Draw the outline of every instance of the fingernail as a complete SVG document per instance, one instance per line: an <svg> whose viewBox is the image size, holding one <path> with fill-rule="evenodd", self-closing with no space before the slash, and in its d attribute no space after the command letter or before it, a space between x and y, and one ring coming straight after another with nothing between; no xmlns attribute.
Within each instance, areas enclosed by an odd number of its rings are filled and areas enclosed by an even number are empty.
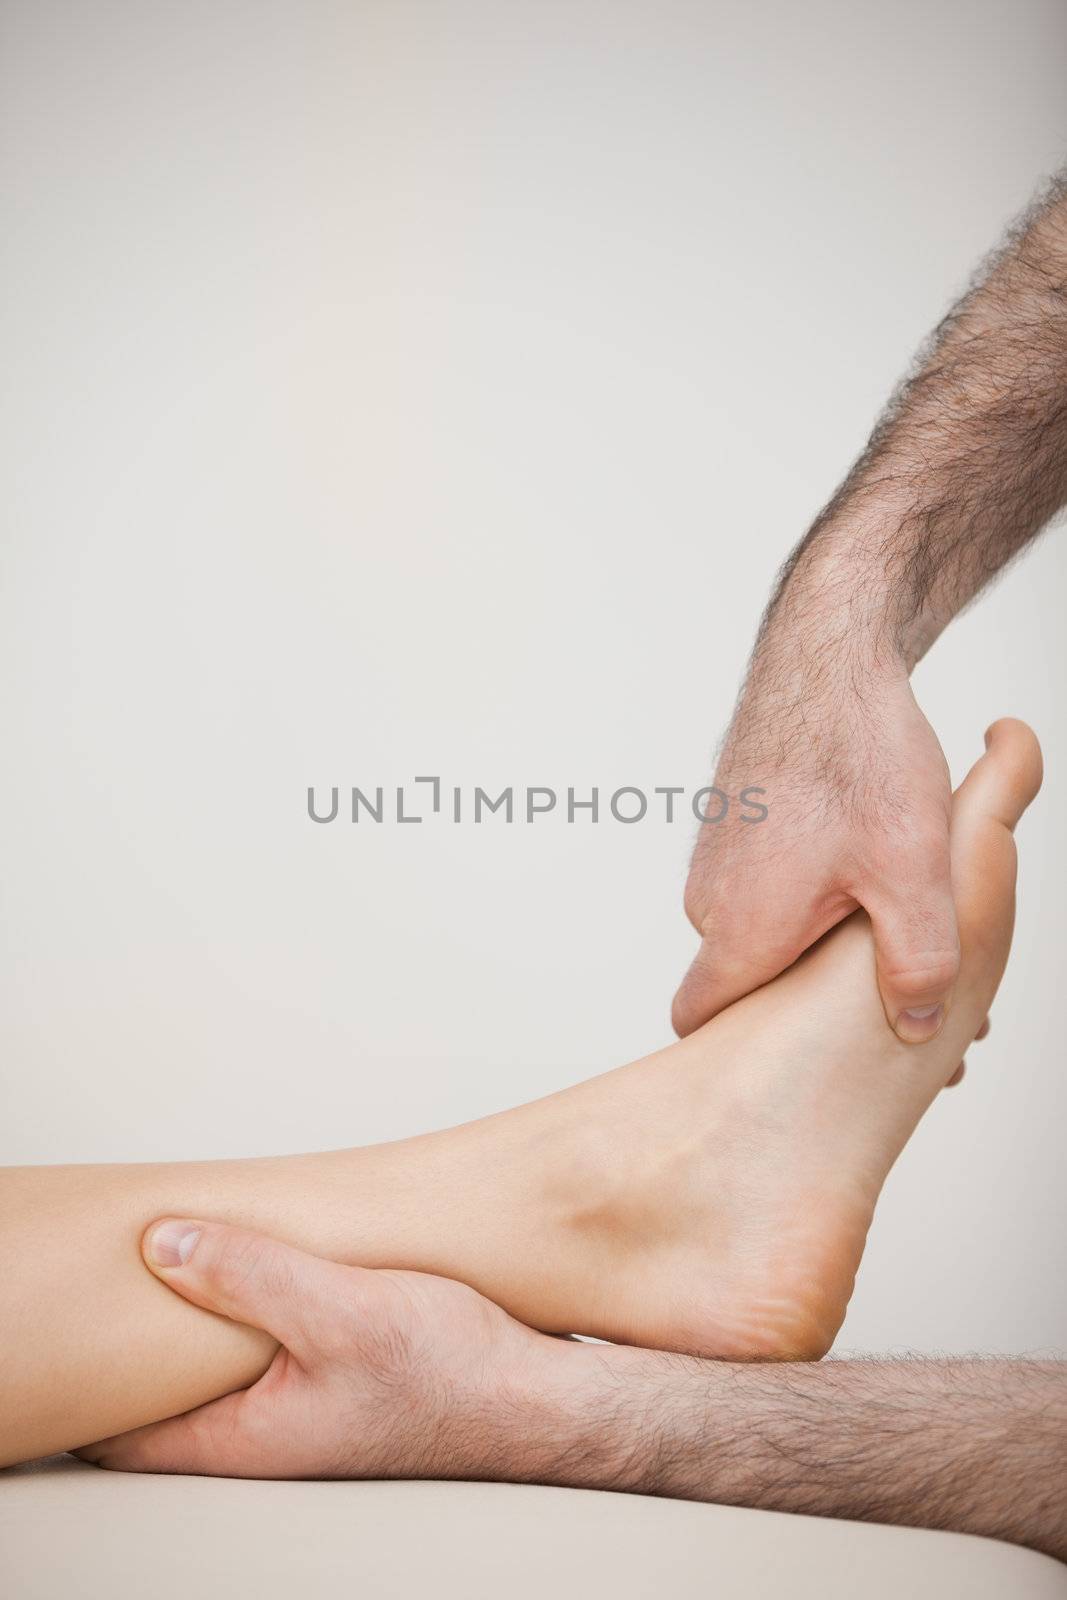
<svg viewBox="0 0 1067 1600"><path fill-rule="evenodd" d="M938 1003L930 1006L908 1009L901 1012L897 1018L896 1031L905 1042L918 1043L931 1039L938 1031L942 1023L943 1005Z"/></svg>
<svg viewBox="0 0 1067 1600"><path fill-rule="evenodd" d="M148 1245L148 1255L154 1265L165 1268L179 1267L187 1263L199 1239L201 1230L196 1224L187 1221L169 1220L157 1226L151 1235Z"/></svg>

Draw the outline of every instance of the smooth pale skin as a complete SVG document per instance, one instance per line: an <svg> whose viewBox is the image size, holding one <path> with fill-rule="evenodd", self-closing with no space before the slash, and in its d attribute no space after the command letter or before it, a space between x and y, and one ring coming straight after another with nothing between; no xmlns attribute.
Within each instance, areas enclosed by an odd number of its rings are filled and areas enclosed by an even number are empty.
<svg viewBox="0 0 1067 1600"><path fill-rule="evenodd" d="M734 1360L814 1357L826 1352L842 1319L878 1194L896 1155L982 1025L1007 957L1012 928L1015 852L1010 830L1040 784L1040 750L1025 725L1005 720L991 729L990 748L955 798L952 874L963 941L963 962L951 1018L936 1039L921 1047L904 1045L886 1026L875 979L870 925L854 916L784 975L669 1049L546 1099L454 1130L378 1147L285 1158L156 1166L13 1169L0 1176L0 1248L4 1285L0 1406L4 1464L79 1446L188 1409L258 1379L276 1351L270 1335L194 1307L146 1271L139 1249L146 1226L162 1215L226 1221L340 1262L440 1274L467 1283L531 1326Z"/></svg>

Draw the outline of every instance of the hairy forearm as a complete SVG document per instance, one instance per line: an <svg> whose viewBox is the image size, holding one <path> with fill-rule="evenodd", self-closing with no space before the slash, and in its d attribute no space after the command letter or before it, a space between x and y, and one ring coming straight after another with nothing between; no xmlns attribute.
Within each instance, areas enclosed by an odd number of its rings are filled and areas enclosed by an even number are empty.
<svg viewBox="0 0 1067 1600"><path fill-rule="evenodd" d="M900 660L909 671L952 617L1036 534L1067 500L1067 180L1065 175L1029 210L970 290L935 331L911 375L896 394L858 462L788 562L765 622L763 644L781 632L795 643L807 633L820 648L827 636L851 640L850 654L862 664L871 656Z"/></svg>
<svg viewBox="0 0 1067 1600"><path fill-rule="evenodd" d="M934 335L914 374L901 388L851 473L787 562L761 625L741 694L716 762L715 787L728 797L758 791L773 821L767 829L711 820L699 833L686 885L684 908L702 943L673 1003L674 1026L686 1036L725 1006L776 977L858 904L869 914L874 928L878 985L887 1023L907 1043L931 1039L947 1017L960 964L949 855L950 779L944 751L911 691L910 672L950 619L1029 541L1067 499L1067 174L1012 233L998 256Z"/></svg>
<svg viewBox="0 0 1067 1600"><path fill-rule="evenodd" d="M1067 1363L995 1360L861 1360L742 1366L644 1352L589 1349L581 1384L569 1390L554 1423L545 1425L541 1473L549 1481L808 1514L968 1532L1018 1542L1067 1560Z"/></svg>

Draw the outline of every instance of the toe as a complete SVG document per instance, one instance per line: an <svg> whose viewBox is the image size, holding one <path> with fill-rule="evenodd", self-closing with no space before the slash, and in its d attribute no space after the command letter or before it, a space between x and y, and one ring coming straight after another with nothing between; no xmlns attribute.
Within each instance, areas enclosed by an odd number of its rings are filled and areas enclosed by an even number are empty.
<svg viewBox="0 0 1067 1600"><path fill-rule="evenodd" d="M986 751L975 764L954 796L952 819L977 813L993 817L1011 830L1039 791L1042 779L1042 758L1040 746L1033 732L1025 723L1013 718L1003 718L994 723L985 734Z"/></svg>
<svg viewBox="0 0 1067 1600"><path fill-rule="evenodd" d="M986 736L986 749L953 797L951 837L952 874L962 952L961 971L953 1006L970 1025L960 1043L967 1045L984 1023L1008 956L1014 918L1016 847L1011 831L1038 790L1042 774L1041 752L1036 737L1025 724L1014 719L1002 719L992 725Z"/></svg>

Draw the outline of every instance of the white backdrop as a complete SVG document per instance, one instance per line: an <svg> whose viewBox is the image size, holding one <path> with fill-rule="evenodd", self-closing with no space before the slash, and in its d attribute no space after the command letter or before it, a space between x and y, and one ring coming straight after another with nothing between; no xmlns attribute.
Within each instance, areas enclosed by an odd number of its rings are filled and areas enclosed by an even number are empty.
<svg viewBox="0 0 1067 1600"><path fill-rule="evenodd" d="M30 1162L238 1154L362 1142L464 1119L556 1088L664 1043L669 1001L693 948L680 903L693 824L316 827L305 813L306 786L393 784L435 772L451 785L700 785L726 721L773 572L851 460L913 350L1037 182L1067 156L1067 18L1054 0L882 5L568 0L9 1L3 8L4 401L2 650L4 1160ZM1048 784L1025 826L1017 951L965 1088L939 1102L891 1177L841 1347L1028 1350L1065 1346L1062 969L1065 554L1055 531L937 646L916 684L958 776L996 714L1028 717L1046 744Z"/></svg>

